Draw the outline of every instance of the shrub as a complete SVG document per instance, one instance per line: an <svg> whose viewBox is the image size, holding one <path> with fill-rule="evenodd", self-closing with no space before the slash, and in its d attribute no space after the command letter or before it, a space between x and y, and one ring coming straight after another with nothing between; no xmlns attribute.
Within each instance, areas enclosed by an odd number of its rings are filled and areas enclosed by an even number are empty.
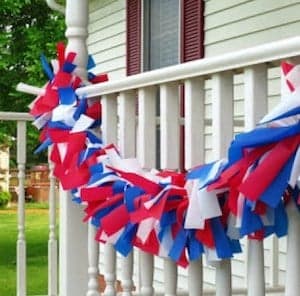
<svg viewBox="0 0 300 296"><path fill-rule="evenodd" d="M11 194L9 192L5 191L1 191L0 194L0 208L2 208L6 207L9 202L11 199Z"/></svg>

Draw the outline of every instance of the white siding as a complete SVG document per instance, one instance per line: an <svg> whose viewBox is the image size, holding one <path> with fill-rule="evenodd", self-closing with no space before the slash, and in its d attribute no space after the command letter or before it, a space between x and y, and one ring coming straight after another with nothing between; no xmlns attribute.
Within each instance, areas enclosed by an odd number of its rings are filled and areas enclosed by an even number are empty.
<svg viewBox="0 0 300 296"><path fill-rule="evenodd" d="M260 44L295 36L299 34L300 16L300 1L294 0L277 1L271 0L234 0L229 1L225 0L206 0L205 7L205 57L212 56L240 49L254 46Z"/></svg>
<svg viewBox="0 0 300 296"><path fill-rule="evenodd" d="M125 45L126 37L125 32L126 28L125 17L125 0L95 0L90 2L90 13L88 45L89 53L93 55L97 66L94 70L95 73L100 73L107 72L110 80L118 79L125 76L126 59L125 58L126 50Z"/></svg>

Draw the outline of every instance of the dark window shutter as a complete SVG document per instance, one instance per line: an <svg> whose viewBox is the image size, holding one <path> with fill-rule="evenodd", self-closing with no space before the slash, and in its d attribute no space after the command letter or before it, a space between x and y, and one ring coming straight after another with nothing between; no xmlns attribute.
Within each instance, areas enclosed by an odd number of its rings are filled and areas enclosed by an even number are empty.
<svg viewBox="0 0 300 296"><path fill-rule="evenodd" d="M181 0L182 13L181 18L182 18L181 27L181 62L186 62L202 58L204 57L204 0Z"/></svg>
<svg viewBox="0 0 300 296"><path fill-rule="evenodd" d="M141 0L127 0L126 3L127 7L126 8L126 61L126 67L127 75L131 75L140 73L141 69Z"/></svg>

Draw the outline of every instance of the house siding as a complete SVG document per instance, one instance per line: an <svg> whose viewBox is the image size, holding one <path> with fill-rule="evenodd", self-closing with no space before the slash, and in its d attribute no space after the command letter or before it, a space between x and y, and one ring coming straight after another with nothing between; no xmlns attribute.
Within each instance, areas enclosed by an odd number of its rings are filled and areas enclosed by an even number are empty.
<svg viewBox="0 0 300 296"><path fill-rule="evenodd" d="M290 37L298 35L300 20L300 1L292 0L279 1L269 0L232 1L222 0L206 0L205 5L205 57L218 55L220 54L254 46L265 43Z"/></svg>
<svg viewBox="0 0 300 296"><path fill-rule="evenodd" d="M94 70L95 73L101 73L105 72L109 74L109 79L111 80L118 79L126 75L126 59L125 55L126 51L126 33L125 10L125 0L106 0L100 1L96 0L90 2L90 16L88 31L89 29L89 36L87 41L89 53L93 55L97 66Z"/></svg>
<svg viewBox="0 0 300 296"><path fill-rule="evenodd" d="M204 28L205 31L204 46L205 57L214 56L264 43L282 39L298 35L300 23L300 1L294 0L277 1L271 0L206 0L204 12L205 17ZM94 0L90 2L90 16L88 46L90 53L94 56L97 66L94 72L108 72L110 75L110 79L118 79L126 76L126 21L125 0Z"/></svg>

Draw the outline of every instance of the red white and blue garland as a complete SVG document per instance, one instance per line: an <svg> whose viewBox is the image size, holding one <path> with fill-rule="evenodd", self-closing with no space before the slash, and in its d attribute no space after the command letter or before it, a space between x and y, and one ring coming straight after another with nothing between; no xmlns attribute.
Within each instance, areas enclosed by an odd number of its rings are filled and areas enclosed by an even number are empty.
<svg viewBox="0 0 300 296"><path fill-rule="evenodd" d="M85 84L75 73L74 53L69 53L65 58L65 46L58 44L56 67L51 67L45 57L41 58L43 68L49 79L44 94L37 97L30 107L30 112L35 118L34 124L41 130L40 138L41 144L36 152L52 147L50 158L54 165L54 174L59 180L65 190L70 190L74 201L85 204L85 221L90 220L97 229L96 241L112 243L116 250L125 256L135 247L152 254L170 258L182 266L187 266L189 261L199 259L204 252L209 260L231 258L233 254L242 251L238 240L246 235L253 239L262 239L274 233L279 237L287 234L288 220L285 205L291 198L298 204L299 191L297 182L300 172L300 119L299 92L296 86L300 84L299 66L283 64L283 70L291 91L290 98L282 103L270 113L251 131L237 135L232 142L228 151L228 160L221 160L192 169L187 174L174 171L149 172L142 169L136 159L123 159L113 144L105 145L97 132L101 126L101 103L97 100L77 97L75 90ZM106 74L96 76L89 72L88 78L91 83L99 83L109 80ZM89 71L95 64L90 56L88 66Z"/></svg>

